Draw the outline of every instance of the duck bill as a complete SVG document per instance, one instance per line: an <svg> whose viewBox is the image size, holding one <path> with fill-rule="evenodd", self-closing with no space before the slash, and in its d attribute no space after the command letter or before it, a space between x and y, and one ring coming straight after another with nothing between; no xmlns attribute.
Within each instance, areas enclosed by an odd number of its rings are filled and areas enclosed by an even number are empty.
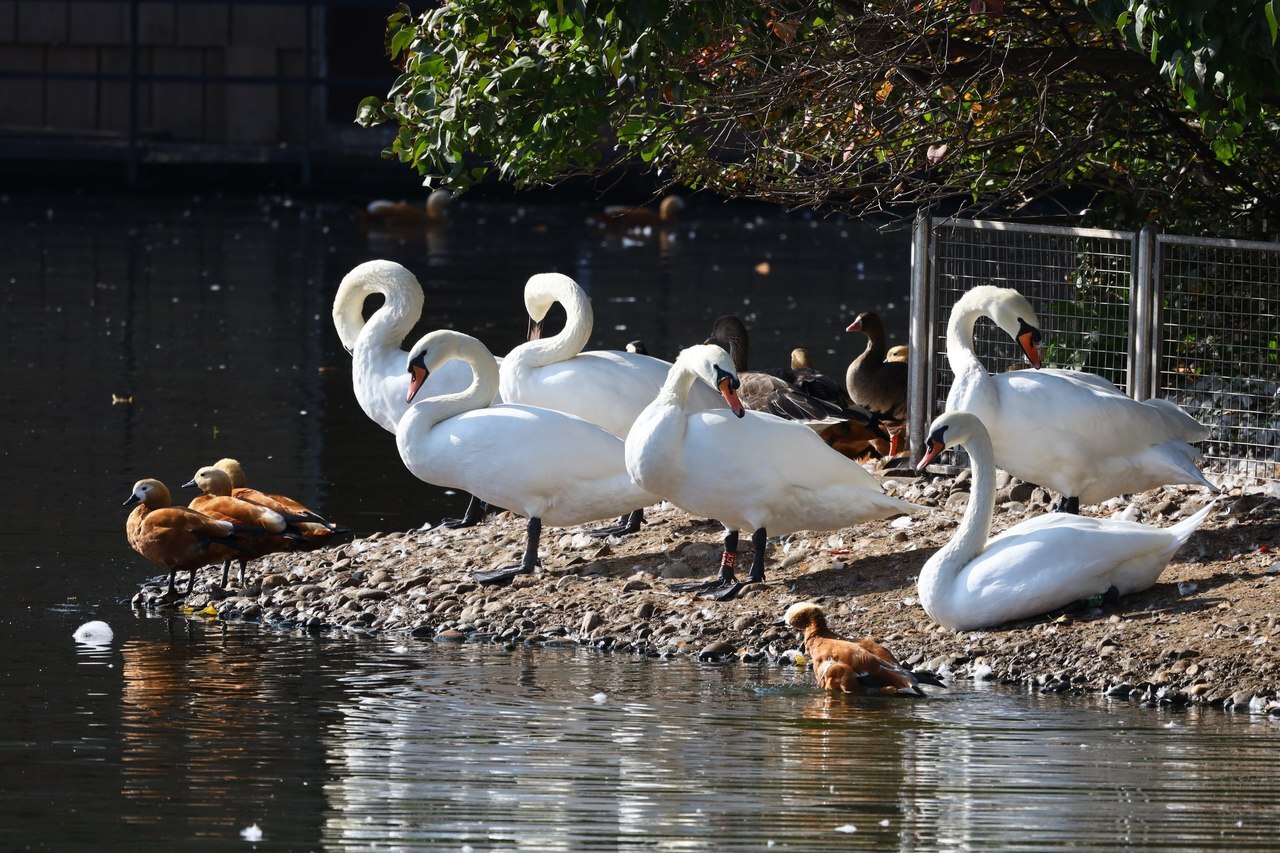
<svg viewBox="0 0 1280 853"><path fill-rule="evenodd" d="M736 417L741 418L745 416L745 410L735 390L732 386L732 381L730 377L726 377L721 379L718 386L719 390L729 407Z"/></svg>
<svg viewBox="0 0 1280 853"><path fill-rule="evenodd" d="M135 494L131 494L122 504L124 506L128 506L132 504L140 502L140 498Z"/></svg>
<svg viewBox="0 0 1280 853"><path fill-rule="evenodd" d="M846 332L858 332L862 331L862 319L859 317L846 327Z"/></svg>
<svg viewBox="0 0 1280 853"><path fill-rule="evenodd" d="M926 451L923 457L916 467L916 470L922 471L938 457L942 453L945 448L943 443L934 439L929 439L926 446Z"/></svg>
<svg viewBox="0 0 1280 853"><path fill-rule="evenodd" d="M430 373L424 368L415 365L410 368L410 381L408 391L406 398L406 403L412 402L426 380Z"/></svg>
<svg viewBox="0 0 1280 853"><path fill-rule="evenodd" d="M181 488L194 488L199 486L194 478L187 482L182 484Z"/></svg>

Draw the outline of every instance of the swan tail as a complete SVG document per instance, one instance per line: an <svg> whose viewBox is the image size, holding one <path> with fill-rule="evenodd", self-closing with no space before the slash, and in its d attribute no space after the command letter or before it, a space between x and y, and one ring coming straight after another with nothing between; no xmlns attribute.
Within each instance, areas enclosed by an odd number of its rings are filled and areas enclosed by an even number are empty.
<svg viewBox="0 0 1280 853"><path fill-rule="evenodd" d="M1168 530L1175 538L1177 544L1174 551L1181 547L1199 527L1216 506L1217 501L1213 500L1193 515L1171 526Z"/></svg>
<svg viewBox="0 0 1280 853"><path fill-rule="evenodd" d="M1161 420L1171 432L1171 436L1190 443L1205 441L1209 436L1209 429L1170 400L1158 398L1154 398L1145 401L1141 404L1159 413Z"/></svg>

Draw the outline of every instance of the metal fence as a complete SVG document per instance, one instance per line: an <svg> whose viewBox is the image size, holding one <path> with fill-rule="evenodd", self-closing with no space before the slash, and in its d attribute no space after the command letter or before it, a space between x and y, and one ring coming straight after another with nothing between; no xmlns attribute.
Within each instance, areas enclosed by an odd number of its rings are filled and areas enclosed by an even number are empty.
<svg viewBox="0 0 1280 853"><path fill-rule="evenodd" d="M1106 377L1137 400L1158 396L1172 400L1210 429L1210 439L1202 446L1209 470L1228 480L1280 480L1280 244L1160 235L1152 228L1131 232L922 217L916 223L913 247L910 434L914 456L920 456L928 423L943 410L952 379L945 353L946 324L953 304L970 288L983 283L1015 288L1032 302L1043 328L1043 356L1050 365L1086 370ZM1021 355L1006 335L984 317L975 328L975 350L989 370L1000 371L1012 365Z"/></svg>

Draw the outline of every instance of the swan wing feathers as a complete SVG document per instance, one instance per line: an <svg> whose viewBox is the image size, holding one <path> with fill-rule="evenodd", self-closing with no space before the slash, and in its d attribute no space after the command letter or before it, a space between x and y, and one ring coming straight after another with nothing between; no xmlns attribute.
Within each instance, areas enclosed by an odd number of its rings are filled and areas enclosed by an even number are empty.
<svg viewBox="0 0 1280 853"><path fill-rule="evenodd" d="M879 481L856 462L829 448L814 431L800 423L749 410L741 420L725 413L707 411L689 415L678 462L677 483L670 479L673 472L663 472L660 479L676 493L663 495L687 511L707 515L739 529L767 528L771 534L780 535L802 529L820 531L921 509L885 494Z"/></svg>
<svg viewBox="0 0 1280 853"><path fill-rule="evenodd" d="M637 486L625 470L623 442L592 423L574 415L528 406L506 404L466 412L434 425L424 441L407 433L401 445L402 457L416 476L435 485L462 489L494 505L505 507L560 527L616 516L657 502L658 498Z"/></svg>

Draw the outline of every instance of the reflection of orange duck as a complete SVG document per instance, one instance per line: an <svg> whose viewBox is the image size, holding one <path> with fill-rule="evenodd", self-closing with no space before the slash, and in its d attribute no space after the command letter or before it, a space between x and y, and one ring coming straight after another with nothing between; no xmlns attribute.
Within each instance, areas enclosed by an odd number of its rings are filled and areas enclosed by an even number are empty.
<svg viewBox="0 0 1280 853"><path fill-rule="evenodd" d="M307 548L313 548L323 546L338 536L352 531L348 528L330 522L320 515L294 499L285 495L265 493L257 489L247 487L245 474L240 463L235 458L222 458L214 466L228 474L233 488L231 494L238 498L269 508L279 513L305 537Z"/></svg>
<svg viewBox="0 0 1280 853"><path fill-rule="evenodd" d="M681 197L674 195L668 195L662 199L657 209L619 205L606 206L598 219L599 224L608 227L628 230L672 226L678 221L680 211L684 208L685 203Z"/></svg>
<svg viewBox="0 0 1280 853"><path fill-rule="evenodd" d="M447 218L447 211L453 196L449 190L436 190L430 194L424 205L403 201L377 200L370 202L361 213L361 219L371 225L392 228L425 225L442 222Z"/></svg>
<svg viewBox="0 0 1280 853"><path fill-rule="evenodd" d="M249 539L249 548L243 553L236 555L240 570L240 582L243 587L246 563L251 559L282 551L297 549L304 541L301 534L290 529L290 525L280 513L266 507L235 497L232 493L232 481L225 471L208 465L198 470L191 481L184 483L186 487L198 487L202 493L190 502L189 507L210 517L235 524L238 532ZM231 559L227 558L224 563L221 585L226 588Z"/></svg>
<svg viewBox="0 0 1280 853"><path fill-rule="evenodd" d="M943 683L931 673L910 671L903 667L892 653L869 637L854 641L841 639L829 630L822 608L812 602L802 602L791 605L784 617L784 622L803 633L804 650L811 663L819 688L827 690L839 690L846 693L864 693L926 695L919 685L923 683L944 687Z"/></svg>
<svg viewBox="0 0 1280 853"><path fill-rule="evenodd" d="M171 506L171 493L159 480L143 479L135 483L130 497L124 504L140 503L129 515L126 524L126 536L132 548L152 562L169 569L169 585L163 600L171 600L180 596L175 589L175 577L178 570L187 570L191 573L186 593L191 593L197 570L206 565L238 557L247 550L246 544L235 535L235 527L232 523L211 518L188 508Z"/></svg>

